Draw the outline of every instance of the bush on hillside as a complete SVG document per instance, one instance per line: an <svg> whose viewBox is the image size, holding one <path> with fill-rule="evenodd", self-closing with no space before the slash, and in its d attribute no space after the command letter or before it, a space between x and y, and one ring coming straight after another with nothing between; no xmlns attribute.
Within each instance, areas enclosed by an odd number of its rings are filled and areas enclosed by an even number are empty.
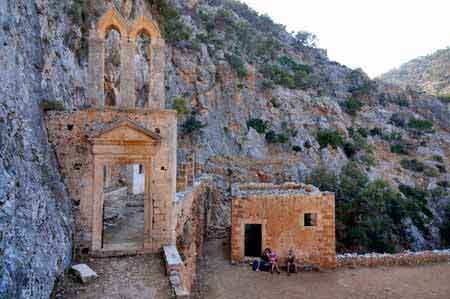
<svg viewBox="0 0 450 299"><path fill-rule="evenodd" d="M269 127L270 126L268 121L265 121L261 119L254 118L247 121L247 127L255 129L259 134L264 134Z"/></svg>
<svg viewBox="0 0 450 299"><path fill-rule="evenodd" d="M62 111L66 110L64 103L56 100L42 100L44 101L40 102L40 106L43 111Z"/></svg>
<svg viewBox="0 0 450 299"><path fill-rule="evenodd" d="M173 101L173 109L176 110L179 116L187 114L189 111L187 105L187 100L184 98L178 97L180 98L175 98Z"/></svg>
<svg viewBox="0 0 450 299"><path fill-rule="evenodd" d="M344 111L353 116L354 116L361 110L364 105L362 102L356 99L352 98L350 98L345 102L343 103L343 107Z"/></svg>
<svg viewBox="0 0 450 299"><path fill-rule="evenodd" d="M404 144L400 143L396 143L398 144L391 145L390 150L393 154L394 153L402 155L408 155L409 153L408 149L407 148Z"/></svg>
<svg viewBox="0 0 450 299"><path fill-rule="evenodd" d="M411 118L408 123L408 127L415 130L426 133L430 133L434 131L433 128L433 124L431 121L427 120L418 119L414 118Z"/></svg>
<svg viewBox="0 0 450 299"><path fill-rule="evenodd" d="M240 56L233 54L226 54L225 57L231 66L236 72L239 78L243 78L247 76L248 75L248 71L246 67L244 62Z"/></svg>
<svg viewBox="0 0 450 299"><path fill-rule="evenodd" d="M265 137L268 143L281 143L283 144L288 142L289 140L289 138L287 134L283 133L276 133L276 132L272 130L268 132L267 132Z"/></svg>
<svg viewBox="0 0 450 299"><path fill-rule="evenodd" d="M336 149L341 146L343 145L343 139L341 135L335 130L325 129L321 129L317 134L317 140L319 144L321 149L326 147L329 145Z"/></svg>
<svg viewBox="0 0 450 299"><path fill-rule="evenodd" d="M207 126L201 122L197 120L195 116L190 116L182 126L183 132L186 134L191 134L198 131L203 128Z"/></svg>
<svg viewBox="0 0 450 299"><path fill-rule="evenodd" d="M147 0L153 8L157 13L160 20L160 24L165 40L171 43L174 43L183 40L189 40L191 34L189 29L183 22L177 10L169 4L167 0Z"/></svg>
<svg viewBox="0 0 450 299"><path fill-rule="evenodd" d="M426 167L425 164L415 159L410 160L406 159L402 159L400 163L403 168L409 170L416 172L422 172L424 171Z"/></svg>

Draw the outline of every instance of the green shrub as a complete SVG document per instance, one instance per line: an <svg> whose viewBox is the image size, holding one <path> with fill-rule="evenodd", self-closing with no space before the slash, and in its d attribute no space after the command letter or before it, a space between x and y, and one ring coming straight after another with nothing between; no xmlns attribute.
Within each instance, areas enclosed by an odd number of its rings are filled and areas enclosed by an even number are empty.
<svg viewBox="0 0 450 299"><path fill-rule="evenodd" d="M440 163L444 163L444 160L442 156L438 155L435 155L432 157L434 161L436 161Z"/></svg>
<svg viewBox="0 0 450 299"><path fill-rule="evenodd" d="M408 149L406 148L404 144L398 143L397 144L391 145L390 151L393 153L399 154L402 155L408 155L409 153Z"/></svg>
<svg viewBox="0 0 450 299"><path fill-rule="evenodd" d="M190 116L183 125L182 128L184 133L186 134L190 134L200 130L201 129L207 126L201 122L197 120L195 116Z"/></svg>
<svg viewBox="0 0 450 299"><path fill-rule="evenodd" d="M450 103L450 95L439 95L438 98L442 103L446 104Z"/></svg>
<svg viewBox="0 0 450 299"><path fill-rule="evenodd" d="M248 74L247 68L246 68L245 64L240 56L233 54L226 54L225 57L231 66L236 72L239 78L242 78L247 76Z"/></svg>
<svg viewBox="0 0 450 299"><path fill-rule="evenodd" d="M43 111L62 111L66 110L66 108L63 102L58 101L54 100L42 100L44 101L40 102L40 106Z"/></svg>
<svg viewBox="0 0 450 299"><path fill-rule="evenodd" d="M403 98L399 98L394 102L397 102L395 103L401 107L409 107L409 101Z"/></svg>
<svg viewBox="0 0 450 299"><path fill-rule="evenodd" d="M439 175L439 174L438 170L433 167L427 166L426 166L424 171L424 175L428 177L438 177Z"/></svg>
<svg viewBox="0 0 450 299"><path fill-rule="evenodd" d="M441 173L446 173L447 171L446 167L444 166L446 165L436 165L436 167L439 171Z"/></svg>
<svg viewBox="0 0 450 299"><path fill-rule="evenodd" d="M375 128L370 129L370 135L373 136L382 136L383 134L383 133L382 129L378 127L373 127Z"/></svg>
<svg viewBox="0 0 450 299"><path fill-rule="evenodd" d="M188 27L184 24L177 10L170 5L167 0L148 0L159 16L160 24L165 40L171 43L174 43L183 40L190 40L190 31Z"/></svg>
<svg viewBox="0 0 450 299"><path fill-rule="evenodd" d="M338 177L336 173L324 167L319 167L315 169L306 177L305 182L308 184L314 185L322 191L336 192L338 189Z"/></svg>
<svg viewBox="0 0 450 299"><path fill-rule="evenodd" d="M428 193L424 189L406 185L402 184L399 187L400 192L408 199L404 202L403 207L408 215L411 219L416 227L424 233L426 229L426 224L430 222L434 216L432 212L427 208L428 197Z"/></svg>
<svg viewBox="0 0 450 299"><path fill-rule="evenodd" d="M294 76L287 70L277 65L266 65L262 67L261 71L264 77L270 80L276 84L292 89L295 89L296 86Z"/></svg>
<svg viewBox="0 0 450 299"><path fill-rule="evenodd" d="M436 184L439 186L445 188L450 188L450 182L448 181L441 181Z"/></svg>
<svg viewBox="0 0 450 299"><path fill-rule="evenodd" d="M396 127L403 128L406 126L406 121L403 116L399 113L394 113L391 117L390 119L390 123L396 126Z"/></svg>
<svg viewBox="0 0 450 299"><path fill-rule="evenodd" d="M325 129L321 130L317 133L317 140L319 144L321 149L326 147L330 145L335 149L343 145L343 139L341 135L335 130Z"/></svg>
<svg viewBox="0 0 450 299"><path fill-rule="evenodd" d="M187 100L184 98L175 98L173 101L173 109L177 111L178 115L184 115L188 113L189 111L188 107L187 106Z"/></svg>
<svg viewBox="0 0 450 299"><path fill-rule="evenodd" d="M356 99L353 98L349 98L343 105L344 111L351 115L355 115L361 110L364 105L362 102Z"/></svg>
<svg viewBox="0 0 450 299"><path fill-rule="evenodd" d="M408 123L408 127L412 129L414 129L421 132L427 132L427 133L435 131L433 129L433 124L432 122L428 120L424 120L413 118L411 118Z"/></svg>
<svg viewBox="0 0 450 299"><path fill-rule="evenodd" d="M292 89L303 89L308 88L311 84L310 75L312 71L311 67L306 65L297 63L291 58L287 56L283 56L278 60L279 64L266 64L261 68L261 72L263 76L276 84Z"/></svg>
<svg viewBox="0 0 450 299"><path fill-rule="evenodd" d="M377 165L377 161L374 154L370 152L367 152L365 153L359 157L359 160L364 164L367 166L375 166Z"/></svg>
<svg viewBox="0 0 450 299"><path fill-rule="evenodd" d="M293 151L296 152L301 152L302 150L302 148L300 146L296 145L295 144L292 148Z"/></svg>
<svg viewBox="0 0 450 299"><path fill-rule="evenodd" d="M286 134L282 133L278 134L271 130L272 131L267 132L266 137L267 142L272 143L286 143L289 141L289 137Z"/></svg>
<svg viewBox="0 0 450 299"><path fill-rule="evenodd" d="M346 142L343 146L344 153L345 153L347 157L351 159L357 152L359 149L351 142Z"/></svg>
<svg viewBox="0 0 450 299"><path fill-rule="evenodd" d="M402 159L400 163L403 168L406 169L416 172L422 172L424 171L426 167L425 164L415 159L410 160L406 159Z"/></svg>
<svg viewBox="0 0 450 299"><path fill-rule="evenodd" d="M259 134L264 134L269 127L270 125L268 121L263 121L265 120L259 119L254 118L247 121L247 127L255 129Z"/></svg>

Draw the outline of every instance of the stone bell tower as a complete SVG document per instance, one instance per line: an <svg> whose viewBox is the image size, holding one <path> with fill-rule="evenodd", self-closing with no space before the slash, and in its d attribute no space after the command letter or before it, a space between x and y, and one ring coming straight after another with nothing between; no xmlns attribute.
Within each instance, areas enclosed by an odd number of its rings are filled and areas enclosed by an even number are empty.
<svg viewBox="0 0 450 299"><path fill-rule="evenodd" d="M110 30L116 30L120 35L120 93L119 100L115 105L120 108L135 108L136 98L135 88L136 86L136 67L134 58L136 54L138 36L143 33L149 37L151 42L148 49L149 57L149 90L147 102L144 108L149 109L164 109L165 103L164 70L165 72L165 43L161 36L158 26L154 21L142 15L138 17L129 24L112 5L109 10L100 18L95 27L90 30L89 47L88 88L88 96L91 103L94 107L103 107L107 106L105 100L105 52L106 36Z"/></svg>

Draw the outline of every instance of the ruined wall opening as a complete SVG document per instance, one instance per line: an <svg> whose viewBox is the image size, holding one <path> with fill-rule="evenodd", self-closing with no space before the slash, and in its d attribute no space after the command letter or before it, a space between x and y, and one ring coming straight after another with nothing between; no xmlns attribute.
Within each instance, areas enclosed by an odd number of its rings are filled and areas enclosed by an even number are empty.
<svg viewBox="0 0 450 299"><path fill-rule="evenodd" d="M151 40L150 36L143 31L137 36L136 43L135 68L136 87L135 91L136 95L136 101L135 106L138 108L144 108L148 106L149 99L150 95L150 83L151 61Z"/></svg>
<svg viewBox="0 0 450 299"><path fill-rule="evenodd" d="M103 221L103 226L102 230L103 240L102 248L108 249L121 248L143 248L144 244L144 183L145 177L144 168L137 164L114 164L110 165L106 164L103 166L108 168L106 181L109 182L104 186ZM142 173L138 173L141 169Z"/></svg>
<svg viewBox="0 0 450 299"><path fill-rule="evenodd" d="M258 257L261 255L262 251L262 228L261 224L245 224L245 256L250 257Z"/></svg>
<svg viewBox="0 0 450 299"><path fill-rule="evenodd" d="M105 42L104 77L104 84L105 106L117 106L120 102L120 91L121 69L121 33L112 26L106 34Z"/></svg>

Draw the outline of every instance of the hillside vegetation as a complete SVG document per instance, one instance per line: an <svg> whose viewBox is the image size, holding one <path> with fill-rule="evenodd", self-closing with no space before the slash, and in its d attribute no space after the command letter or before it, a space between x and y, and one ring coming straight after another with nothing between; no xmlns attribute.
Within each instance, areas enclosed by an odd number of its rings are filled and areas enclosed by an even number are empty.
<svg viewBox="0 0 450 299"><path fill-rule="evenodd" d="M409 86L440 97L450 103L450 48L439 50L432 54L409 61L398 68L388 72L380 77L383 81L403 86Z"/></svg>

